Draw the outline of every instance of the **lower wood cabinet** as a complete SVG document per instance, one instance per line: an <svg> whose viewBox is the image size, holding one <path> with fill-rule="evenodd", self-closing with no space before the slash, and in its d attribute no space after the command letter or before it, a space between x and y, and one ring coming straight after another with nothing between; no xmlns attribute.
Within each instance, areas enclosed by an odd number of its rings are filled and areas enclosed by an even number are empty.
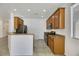
<svg viewBox="0 0 79 59"><path fill-rule="evenodd" d="M65 45L64 41L65 37L61 35L48 35L48 45L51 50L54 54L63 55L64 55L64 43Z"/></svg>
<svg viewBox="0 0 79 59"><path fill-rule="evenodd" d="M51 38L49 36L48 41L48 45L51 49Z"/></svg>
<svg viewBox="0 0 79 59"><path fill-rule="evenodd" d="M53 50L54 47L54 40L53 42L54 39L55 38L51 39L51 50L53 53L54 49Z"/></svg>

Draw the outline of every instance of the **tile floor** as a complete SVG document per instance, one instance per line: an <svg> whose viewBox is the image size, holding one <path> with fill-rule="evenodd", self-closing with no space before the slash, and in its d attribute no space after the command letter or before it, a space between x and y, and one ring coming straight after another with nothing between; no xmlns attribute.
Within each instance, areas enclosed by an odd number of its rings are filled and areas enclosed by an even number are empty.
<svg viewBox="0 0 79 59"><path fill-rule="evenodd" d="M9 56L8 44L8 40L6 36L5 38L0 38L0 56Z"/></svg>
<svg viewBox="0 0 79 59"><path fill-rule="evenodd" d="M38 39L40 40L35 40L34 43L34 56L53 56L53 54L50 50L49 48L45 43L43 39Z"/></svg>
<svg viewBox="0 0 79 59"><path fill-rule="evenodd" d="M49 48L45 43L43 39L38 39L40 40L34 40L34 54L32 55L37 56L53 56L53 55ZM8 43L8 39L5 39L8 37L0 39L0 56L9 56Z"/></svg>

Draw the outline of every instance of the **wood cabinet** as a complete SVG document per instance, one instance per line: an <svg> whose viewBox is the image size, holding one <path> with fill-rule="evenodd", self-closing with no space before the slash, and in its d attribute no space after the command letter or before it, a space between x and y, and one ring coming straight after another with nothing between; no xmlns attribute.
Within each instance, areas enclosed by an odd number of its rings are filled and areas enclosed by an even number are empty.
<svg viewBox="0 0 79 59"><path fill-rule="evenodd" d="M57 12L54 14L54 29L59 29L60 28L59 25L60 25L59 22L60 24L59 20L60 22L59 16L60 18L59 11L55 11Z"/></svg>
<svg viewBox="0 0 79 59"><path fill-rule="evenodd" d="M55 21L54 16L51 17L52 29L56 27L54 25Z"/></svg>
<svg viewBox="0 0 79 59"><path fill-rule="evenodd" d="M52 24L51 29L64 29L65 27L65 8L58 8L48 19L47 21L47 25ZM48 25L47 28L48 29L49 29Z"/></svg>
<svg viewBox="0 0 79 59"><path fill-rule="evenodd" d="M51 41L50 47L51 45L51 51L54 52L54 48L53 50L54 46L54 38L51 38L50 42Z"/></svg>
<svg viewBox="0 0 79 59"><path fill-rule="evenodd" d="M19 26L19 18L18 17L14 17L14 29L17 29Z"/></svg>
<svg viewBox="0 0 79 59"><path fill-rule="evenodd" d="M23 26L24 21L20 18L15 16L14 19L14 29L16 29L20 27L22 24Z"/></svg>
<svg viewBox="0 0 79 59"><path fill-rule="evenodd" d="M52 21L51 17L48 21L47 19L47 29L51 29L52 27L51 28L52 22L50 21Z"/></svg>
<svg viewBox="0 0 79 59"><path fill-rule="evenodd" d="M49 35L48 38L48 45L51 50L54 54L63 55L64 55L64 41L65 37L61 35Z"/></svg>
<svg viewBox="0 0 79 59"><path fill-rule="evenodd" d="M50 49L51 47L51 38L49 36L48 41L48 45Z"/></svg>
<svg viewBox="0 0 79 59"><path fill-rule="evenodd" d="M55 44L54 42L54 54L59 54L64 55L64 36L56 36L54 40Z"/></svg>

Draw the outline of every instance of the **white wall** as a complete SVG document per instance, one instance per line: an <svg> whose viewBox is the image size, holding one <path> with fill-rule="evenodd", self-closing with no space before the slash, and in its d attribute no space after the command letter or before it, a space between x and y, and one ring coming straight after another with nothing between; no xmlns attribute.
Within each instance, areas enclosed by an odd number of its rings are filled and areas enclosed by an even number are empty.
<svg viewBox="0 0 79 59"><path fill-rule="evenodd" d="M0 22L0 38L7 36L8 36L8 24L7 20L5 20L1 19Z"/></svg>
<svg viewBox="0 0 79 59"><path fill-rule="evenodd" d="M9 28L9 21L7 20L3 20L3 27L2 25L3 29L3 34L4 38L6 36L8 36Z"/></svg>
<svg viewBox="0 0 79 59"><path fill-rule="evenodd" d="M74 30L73 28L74 33L75 34L73 34L75 38L79 38L79 11L74 11L74 15L73 19L74 17L73 23L74 21ZM78 9L79 10L77 6L76 8L73 9Z"/></svg>
<svg viewBox="0 0 79 59"><path fill-rule="evenodd" d="M46 19L22 19L24 20L24 24L27 25L27 30L28 28L27 32L29 33L33 33L35 35L35 39L44 39L44 32L46 28L46 24L45 26L46 22Z"/></svg>
<svg viewBox="0 0 79 59"><path fill-rule="evenodd" d="M10 13L9 25L9 32L15 32L14 27L14 14L12 13Z"/></svg>
<svg viewBox="0 0 79 59"><path fill-rule="evenodd" d="M3 24L3 22L0 18L0 38L4 37L3 36L3 26L2 28Z"/></svg>

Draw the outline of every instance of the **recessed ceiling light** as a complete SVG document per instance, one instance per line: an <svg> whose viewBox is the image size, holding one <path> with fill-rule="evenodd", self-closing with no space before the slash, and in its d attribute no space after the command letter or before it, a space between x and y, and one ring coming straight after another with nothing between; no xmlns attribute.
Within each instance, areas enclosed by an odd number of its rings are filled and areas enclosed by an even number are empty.
<svg viewBox="0 0 79 59"><path fill-rule="evenodd" d="M43 18L45 16L40 16Z"/></svg>
<svg viewBox="0 0 79 59"><path fill-rule="evenodd" d="M32 11L30 10L32 9L27 9L28 12Z"/></svg>
<svg viewBox="0 0 79 59"><path fill-rule="evenodd" d="M43 9L43 12L46 12L46 9Z"/></svg>
<svg viewBox="0 0 79 59"><path fill-rule="evenodd" d="M21 16L22 18L24 17L22 16Z"/></svg>
<svg viewBox="0 0 79 59"><path fill-rule="evenodd" d="M16 11L16 9L13 9L13 11Z"/></svg>

